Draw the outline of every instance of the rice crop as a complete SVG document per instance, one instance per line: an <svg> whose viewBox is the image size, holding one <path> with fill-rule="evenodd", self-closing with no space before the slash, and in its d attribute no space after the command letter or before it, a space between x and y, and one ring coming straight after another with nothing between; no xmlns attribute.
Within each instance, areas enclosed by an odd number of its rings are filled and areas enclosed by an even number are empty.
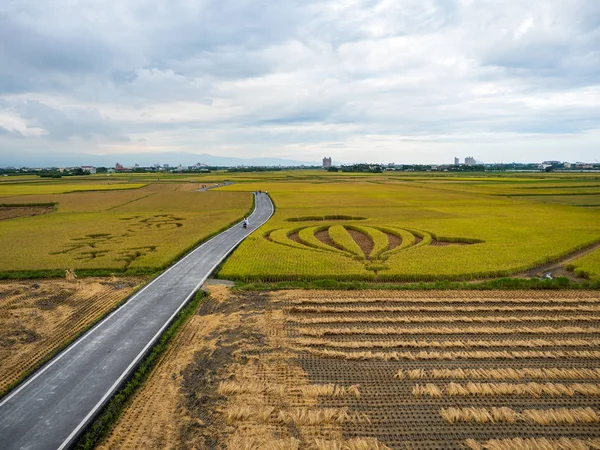
<svg viewBox="0 0 600 450"><path fill-rule="evenodd" d="M71 268L77 270L103 270L117 272L150 271L163 268L203 239L246 214L251 206L252 196L248 193L172 191L161 185L149 185L137 190L81 192L71 194L35 195L35 200L59 203L53 214L38 215L21 219L0 221L0 246L3 250L3 256L0 260L0 272L17 271L52 270Z"/></svg>
<svg viewBox="0 0 600 450"><path fill-rule="evenodd" d="M424 385L416 384L413 388L413 395L418 396L428 396L436 397L440 395L430 395L429 392L441 392L448 396L495 396L504 395L537 397L544 396L552 396L557 397L564 396L571 397L579 395L595 397L600 395L600 384L584 383L565 384L561 383L538 383L534 382L526 383L476 383L470 382L465 384L461 384L452 382L441 388L435 384L429 383Z"/></svg>
<svg viewBox="0 0 600 450"><path fill-rule="evenodd" d="M273 419L274 413L276 412L276 408L271 406L260 406L252 405L254 406L242 405L231 405L224 412L225 418L228 424L231 424L235 422L246 421L251 421L255 422L266 423Z"/></svg>
<svg viewBox="0 0 600 450"><path fill-rule="evenodd" d="M421 369L412 369L410 370L400 369L395 373L395 378L400 379L409 379L413 380L430 378L433 379L472 379L479 380L483 379L506 380L539 379L591 379L596 380L600 379L600 368L591 369L587 368L507 368L502 367L490 369L483 368L471 369L467 368L449 369L433 369L429 370Z"/></svg>
<svg viewBox="0 0 600 450"><path fill-rule="evenodd" d="M284 389L284 387L280 385L278 386L268 385L264 382L254 381L248 381L244 380L243 382L233 381L223 381L219 383L217 390L218 394L225 396L231 395L250 394L254 395L265 394L277 394L281 395Z"/></svg>
<svg viewBox="0 0 600 450"><path fill-rule="evenodd" d="M355 424L362 423L370 423L369 419L365 414L348 412L348 408L314 408L300 407L298 408L292 408L279 411L277 421L285 423L292 424L299 426L322 426L328 424L342 424L351 423Z"/></svg>
<svg viewBox="0 0 600 450"><path fill-rule="evenodd" d="M304 249L281 244L257 234L244 241L219 272L225 278L250 281L316 280L326 278L342 280L371 280L375 270L380 281L464 280L495 276L508 276L567 256L579 249L599 240L596 211L508 197L501 192L514 192L513 180L497 179L479 182L490 185L489 189L458 181L461 189L454 189L444 180L415 181L398 180L396 174L383 174L377 183L365 183L366 175L342 178L336 178L312 174L317 178L265 180L230 186L226 190L267 189L277 205L277 211L270 225L274 229L290 228L289 218L314 217L314 221L303 221L307 245ZM353 227L361 233L365 232L375 243L368 257L382 261L374 267L367 264L356 265L353 257L364 257L345 233L336 243L346 251L335 251L330 245L327 252L316 252L313 248L326 248L314 237L315 227L331 227L332 233ZM368 230L376 230L384 234L395 233L402 241L399 247L386 249L383 235ZM336 266L324 274L320 269L332 253L340 253ZM358 223L352 219L321 220L327 216L365 218ZM434 237L449 245L436 246ZM554 224L551 228L546 226L549 220ZM528 183L543 183L542 179Z"/></svg>
<svg viewBox="0 0 600 450"><path fill-rule="evenodd" d="M330 237L336 245L338 247L360 258L364 258L365 256L359 246L344 227L340 225L335 225L330 227L328 231Z"/></svg>
<svg viewBox="0 0 600 450"><path fill-rule="evenodd" d="M595 334L600 333L600 328L590 327L574 327L569 327L458 327L454 328L446 327L428 327L414 328L392 327L334 327L308 328L294 327L297 332L302 335L311 336L344 335L385 335L408 334L430 335L475 334L502 334L500 335L521 334Z"/></svg>
<svg viewBox="0 0 600 450"><path fill-rule="evenodd" d="M286 309L290 313L295 314L318 313L370 313L393 312L514 312L518 311L535 312L600 312L600 305L563 305L541 306L524 305L512 306L495 305L485 306L463 306L459 305L445 306L404 306L388 305L386 306L344 306L340 307L330 306L293 306Z"/></svg>
<svg viewBox="0 0 600 450"><path fill-rule="evenodd" d="M363 291L313 291L308 297L304 291L291 291L284 294L283 298L289 303L295 305L313 305L327 307L340 304L345 304L349 306L355 303L423 303L427 305L442 303L447 303L459 306L463 303L481 303L488 307L496 303L512 303L521 304L538 303L543 304L566 303L600 303L600 295L595 291L574 291L568 290L559 292L551 291L491 291L483 293L478 291L385 291L361 290Z"/></svg>
<svg viewBox="0 0 600 450"><path fill-rule="evenodd" d="M227 440L226 446L227 450L299 450L300 446L300 441L295 438L282 438L278 439L270 438L269 439L252 437L243 435L236 435Z"/></svg>
<svg viewBox="0 0 600 450"><path fill-rule="evenodd" d="M559 350L547 351L451 351L444 352L432 351L408 352L374 352L370 351L354 352L348 352L324 349L317 349L309 347L291 347L297 351L308 353L327 358L351 360L376 360L391 361L410 360L414 361L419 360L449 360L472 359L524 359L535 358L558 359L578 358L587 359L600 358L600 351Z"/></svg>
<svg viewBox="0 0 600 450"><path fill-rule="evenodd" d="M545 347L598 347L600 344L600 339L554 339L509 340L455 340L451 341L407 340L366 341L342 342L332 341L321 339L314 339L300 338L295 340L296 344L304 346L319 347L325 347L341 349L366 349L379 348L383 349L406 348L473 348L478 347L483 348L506 347L542 348Z"/></svg>
<svg viewBox="0 0 600 450"><path fill-rule="evenodd" d="M379 257L384 251L388 250L389 242L388 234L385 233L375 228L371 227L363 227L356 225L347 225L346 228L351 230L355 230L367 236L372 240L373 244L373 248L368 256L371 259Z"/></svg>
<svg viewBox="0 0 600 450"><path fill-rule="evenodd" d="M571 262L567 265L567 269L570 270L580 277L595 280L600 280L600 249L596 249L596 250Z"/></svg>
<svg viewBox="0 0 600 450"><path fill-rule="evenodd" d="M329 383L331 384L313 384L297 387L288 388L288 393L294 393L294 391L299 390L304 398L317 397L326 397L335 398L351 396L356 398L360 398L360 392L357 385L346 387Z"/></svg>
<svg viewBox="0 0 600 450"><path fill-rule="evenodd" d="M600 449L600 439L586 439L568 438L564 437L559 439L541 438L518 438L492 439L481 443L471 439L465 440L465 445L472 450L585 450Z"/></svg>
<svg viewBox="0 0 600 450"><path fill-rule="evenodd" d="M316 439L314 443L315 450L391 450L390 448L373 438L353 438L355 439L343 440L334 440Z"/></svg>
<svg viewBox="0 0 600 450"><path fill-rule="evenodd" d="M519 411L506 407L493 407L489 408L477 407L470 407L460 408L453 407L440 409L440 415L446 422L453 423L513 423L520 422L531 423L539 425L554 425L565 424L570 425L586 423L600 423L600 417L595 409L589 408L564 408L542 409L531 409Z"/></svg>
<svg viewBox="0 0 600 450"><path fill-rule="evenodd" d="M39 183L31 184L26 183L6 184L0 185L0 196L42 195L59 194L82 191L112 191L138 189L144 187L145 183L103 183L76 183L54 182L55 183L43 184Z"/></svg>
<svg viewBox="0 0 600 450"><path fill-rule="evenodd" d="M358 322L363 323L516 323L540 321L547 322L562 322L566 321L587 322L596 322L600 321L600 316L588 315L582 315L564 316L487 316L483 317L461 316L433 317L388 316L388 317L317 317L289 317L286 319L290 322L302 324L325 324L348 323L354 323Z"/></svg>

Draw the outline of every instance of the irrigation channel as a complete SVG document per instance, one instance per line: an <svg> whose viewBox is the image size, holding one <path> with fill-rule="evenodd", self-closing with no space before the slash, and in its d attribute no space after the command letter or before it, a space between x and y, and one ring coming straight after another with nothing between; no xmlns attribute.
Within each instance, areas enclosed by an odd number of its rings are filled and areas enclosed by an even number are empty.
<svg viewBox="0 0 600 450"><path fill-rule="evenodd" d="M255 209L249 218L251 228L245 229L237 224L201 245L156 278L121 306L68 347L4 398L0 403L0 448L4 450L23 449L39 450L68 448L129 376L179 311L190 299L221 261L246 237L269 219L275 209L267 194L255 194Z"/></svg>

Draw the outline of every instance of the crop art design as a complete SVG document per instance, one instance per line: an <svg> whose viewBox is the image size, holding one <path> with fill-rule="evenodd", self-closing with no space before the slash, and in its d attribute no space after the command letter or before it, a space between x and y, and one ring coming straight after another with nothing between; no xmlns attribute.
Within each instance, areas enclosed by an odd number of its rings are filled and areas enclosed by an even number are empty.
<svg viewBox="0 0 600 450"><path fill-rule="evenodd" d="M406 228L365 226L342 224L330 224L288 228L281 228L267 232L264 236L268 241L278 244L310 251L323 252L333 252L357 260L364 261L366 269L375 272L387 269L386 260L392 255L400 252L413 250L425 246L471 245L484 242L476 239L457 237L442 237L426 231Z"/></svg>

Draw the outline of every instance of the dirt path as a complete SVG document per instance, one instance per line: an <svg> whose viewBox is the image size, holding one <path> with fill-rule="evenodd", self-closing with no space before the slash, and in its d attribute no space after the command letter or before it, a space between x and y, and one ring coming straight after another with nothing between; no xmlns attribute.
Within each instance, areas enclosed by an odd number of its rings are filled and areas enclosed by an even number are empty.
<svg viewBox="0 0 600 450"><path fill-rule="evenodd" d="M531 278L542 277L549 273L550 273L552 277L567 277L574 281L582 281L575 274L565 269L566 265L571 262L600 248L600 241L569 254L561 259L553 262L537 266L525 272L515 275L517 276Z"/></svg>

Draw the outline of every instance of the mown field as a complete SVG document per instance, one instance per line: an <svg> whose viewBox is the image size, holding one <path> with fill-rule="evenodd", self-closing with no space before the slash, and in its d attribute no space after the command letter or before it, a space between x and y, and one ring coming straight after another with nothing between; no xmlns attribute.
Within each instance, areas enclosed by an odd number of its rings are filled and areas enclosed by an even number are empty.
<svg viewBox="0 0 600 450"><path fill-rule="evenodd" d="M74 182L43 184L33 182L29 184L14 183L0 185L0 220L0 240L2 255L0 262L0 273L18 273L30 271L74 269L78 270L119 272L154 271L169 264L177 257L203 239L245 215L252 207L252 195L247 192L219 192L214 190L199 192L201 184L192 182L129 183L103 184L96 182Z"/></svg>
<svg viewBox="0 0 600 450"><path fill-rule="evenodd" d="M380 174L332 174L322 173L309 180L298 174L297 179L249 181L228 186L225 190L255 189L267 190L276 204L276 214L262 230L245 241L227 262L219 274L224 278L248 281L273 281L322 279L400 281L467 280L485 277L516 275L549 262L558 261L581 248L591 248L600 242L600 217L598 209L588 206L600 202L600 177L594 175L551 177L533 174L518 177L476 176L469 177ZM600 279L597 252L587 256L585 277ZM564 198L562 203L547 203L547 198ZM583 196L587 203L580 203Z"/></svg>
<svg viewBox="0 0 600 450"><path fill-rule="evenodd" d="M130 403L100 449L171 448L353 450L433 450L437 449L508 450L590 450L600 446L600 359L599 296L597 291L524 292L520 291L407 291L295 291L226 293L213 287L213 294L183 328L142 389Z"/></svg>
<svg viewBox="0 0 600 450"><path fill-rule="evenodd" d="M0 394L2 394L75 337L85 330L132 293L134 289L146 281L139 277L126 277L124 278L88 278L81 280L25 280L0 282Z"/></svg>

